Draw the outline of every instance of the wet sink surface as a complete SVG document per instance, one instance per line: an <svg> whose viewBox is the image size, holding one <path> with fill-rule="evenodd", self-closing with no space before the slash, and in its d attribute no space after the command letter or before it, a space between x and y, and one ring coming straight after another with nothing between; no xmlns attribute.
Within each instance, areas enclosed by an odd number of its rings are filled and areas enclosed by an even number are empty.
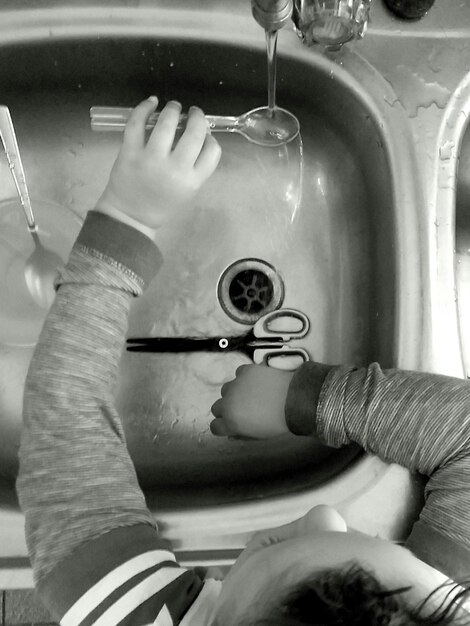
<svg viewBox="0 0 470 626"><path fill-rule="evenodd" d="M224 152L219 170L197 198L193 212L159 234L157 240L166 261L145 296L132 308L129 335L207 335L245 332L248 327L228 317L217 299L217 285L222 272L236 260L254 257L272 265L285 286L283 306L302 310L310 318L311 330L302 343L314 360L332 364L349 362L360 365L377 359L385 367L394 363L396 276L392 179L380 126L362 101L320 67L280 55L278 104L298 115L303 141L303 179L299 185L300 144L294 141L283 155L268 153L240 137L218 134ZM11 108L33 197L51 200L84 215L95 203L104 187L121 139L119 134L92 133L89 126L89 108L94 105L132 106L153 92L164 102L178 98L185 108L194 103L213 114L240 114L265 103L265 58L262 51L200 42L101 39L9 46L1 50L0 78L3 102ZM116 402L125 427L128 446L151 506L156 493L159 507L177 508L244 501L303 490L320 485L358 459L358 448L328 449L306 438L288 436L265 442L244 442L215 438L209 432L210 406L219 396L221 383L232 378L238 365L249 362L243 355L147 355L123 354ZM2 454L0 474L14 478L20 423L21 388L30 354L29 349L2 349L2 390L10 389L0 397ZM7 183L0 200L14 195ZM2 162L0 177L7 182L8 173ZM7 377L15 375L13 386Z"/></svg>

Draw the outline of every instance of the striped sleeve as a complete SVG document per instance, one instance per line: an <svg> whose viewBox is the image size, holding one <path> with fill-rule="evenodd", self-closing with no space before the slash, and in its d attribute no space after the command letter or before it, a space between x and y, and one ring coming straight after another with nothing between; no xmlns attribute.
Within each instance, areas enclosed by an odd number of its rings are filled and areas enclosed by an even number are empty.
<svg viewBox="0 0 470 626"><path fill-rule="evenodd" d="M159 626L172 626L179 623L202 589L202 582L194 572L178 566L172 551L158 537L154 529L143 524L113 530L85 544L64 560L39 584L38 591L43 601L62 626L99 626L155 624Z"/></svg>
<svg viewBox="0 0 470 626"><path fill-rule="evenodd" d="M19 455L20 469L16 486L21 507L25 516L25 532L38 595L53 618L62 624L81 626L146 625L173 626L178 625L201 591L202 583L196 574L179 566L169 546L160 536L155 520L148 509L126 446L124 430L114 404L114 390L127 327L128 313L133 298L140 295L159 267L160 255L152 241L134 229L98 212L90 212L57 284L58 290L32 358L25 385L22 432Z"/></svg>
<svg viewBox="0 0 470 626"><path fill-rule="evenodd" d="M315 417L316 435L327 445L337 447L353 442L359 444L368 452L429 477L425 490L425 505L406 544L418 557L457 580L470 580L470 382L445 376L396 370L383 370L375 363L366 368L336 367L329 371L319 394Z"/></svg>

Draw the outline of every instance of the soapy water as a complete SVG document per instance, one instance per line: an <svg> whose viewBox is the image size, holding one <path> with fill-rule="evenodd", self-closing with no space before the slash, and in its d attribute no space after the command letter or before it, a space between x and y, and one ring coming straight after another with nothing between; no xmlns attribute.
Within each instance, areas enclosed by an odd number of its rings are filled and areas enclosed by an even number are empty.
<svg viewBox="0 0 470 626"><path fill-rule="evenodd" d="M286 145L275 148L262 148L234 135L220 135L218 139L222 145L222 158L217 170L201 191L187 214L161 230L156 238L165 262L147 293L133 306L128 336L209 336L246 333L246 327L230 319L224 312L217 298L217 286L220 275L227 266L240 258L257 257L282 269L291 253L292 239L298 217L302 194L303 150L300 136ZM145 385L141 377L137 383L143 389L154 389L154 393L142 392L149 402L159 402L159 411L151 410L152 415L160 414L170 430L177 432L179 427L186 430L192 419L196 421L195 432L207 431L209 424L209 410L222 384L232 378L239 364L252 362L240 353L222 354L193 353L173 355L128 355L127 359L144 372ZM149 425L148 437L160 446L164 440L164 433L156 438ZM141 406L142 413L149 413L149 407ZM136 398L139 394L134 387L131 394ZM150 368L141 368L144 359Z"/></svg>
<svg viewBox="0 0 470 626"><path fill-rule="evenodd" d="M133 301L129 321L128 336L187 336L206 337L244 334L248 327L233 320L224 311L218 299L217 288L221 274L239 259L257 258L273 266L285 285L284 307L302 310L310 318L311 330L306 337L293 343L308 351L312 359L340 362L347 359L359 362L366 344L368 295L367 213L368 201L361 176L356 174L357 156L335 131L319 121L304 131L305 153L300 138L279 149L261 148L234 134L222 134L218 138L222 146L222 157L218 169L201 190L187 212L159 230L156 240L165 262L143 296ZM233 379L238 366L252 361L241 353L206 353L148 354L124 352L117 386L117 409L123 419L129 450L143 477L155 463L170 466L174 476L176 460L167 458L170 444L177 447L179 455L194 454L212 464L212 452L236 445L210 435L211 406L219 398L222 384ZM256 454L251 442L236 442L240 454ZM310 176L301 176L304 165ZM336 176L340 168L347 176Z"/></svg>
<svg viewBox="0 0 470 626"><path fill-rule="evenodd" d="M161 317L149 327L150 334L165 336L181 333L179 318L187 319L186 334L206 335L215 331L213 316L221 308L210 292L212 308L206 309L203 293L194 288L200 281L207 286L207 277L212 276L214 293L220 275L227 265L240 258L255 257L265 260L275 267L280 267L291 246L294 225L301 202L303 158L301 137L277 149L267 149L254 146L241 138L223 137L223 157L217 171L198 195L189 220L183 220L167 229L162 247L163 256L170 255L178 241L188 244L178 255L171 258L172 276L177 277L170 295L171 309L163 326ZM222 323L221 332L233 331L233 324L224 314L221 318Z"/></svg>

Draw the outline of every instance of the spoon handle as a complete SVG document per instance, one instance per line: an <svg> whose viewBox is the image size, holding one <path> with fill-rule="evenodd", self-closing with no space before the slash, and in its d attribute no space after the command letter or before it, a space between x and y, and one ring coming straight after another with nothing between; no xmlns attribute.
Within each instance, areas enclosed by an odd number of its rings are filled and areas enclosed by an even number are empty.
<svg viewBox="0 0 470 626"><path fill-rule="evenodd" d="M31 233L37 232L37 226L34 218L23 166L20 155L19 149L13 124L9 110L7 106L0 105L0 135L9 165L26 219L29 229Z"/></svg>
<svg viewBox="0 0 470 626"><path fill-rule="evenodd" d="M133 109L124 107L109 107L95 106L90 108L91 128L95 131L106 131L110 130L123 131L126 124ZM240 117L228 116L204 115L211 131L218 132L236 132L240 130ZM156 112L149 116L145 128L150 131L155 125L158 120L160 113ZM187 118L187 114L182 114L177 128L184 129Z"/></svg>

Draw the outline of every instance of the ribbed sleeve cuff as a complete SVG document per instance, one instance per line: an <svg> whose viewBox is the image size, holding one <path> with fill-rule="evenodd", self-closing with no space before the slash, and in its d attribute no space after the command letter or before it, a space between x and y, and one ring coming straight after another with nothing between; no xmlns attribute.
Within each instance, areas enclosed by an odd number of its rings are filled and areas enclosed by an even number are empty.
<svg viewBox="0 0 470 626"><path fill-rule="evenodd" d="M285 413L287 426L292 433L297 435L312 436L316 435L316 412L322 386L328 373L335 367L319 363L307 362L300 367L296 372L290 384L285 405Z"/></svg>
<svg viewBox="0 0 470 626"><path fill-rule="evenodd" d="M96 252L103 258L108 259L114 264L118 264L126 268L143 283L143 288L147 287L156 274L162 263L162 256L153 241L139 231L124 223L98 211L89 211L76 241L75 245Z"/></svg>

